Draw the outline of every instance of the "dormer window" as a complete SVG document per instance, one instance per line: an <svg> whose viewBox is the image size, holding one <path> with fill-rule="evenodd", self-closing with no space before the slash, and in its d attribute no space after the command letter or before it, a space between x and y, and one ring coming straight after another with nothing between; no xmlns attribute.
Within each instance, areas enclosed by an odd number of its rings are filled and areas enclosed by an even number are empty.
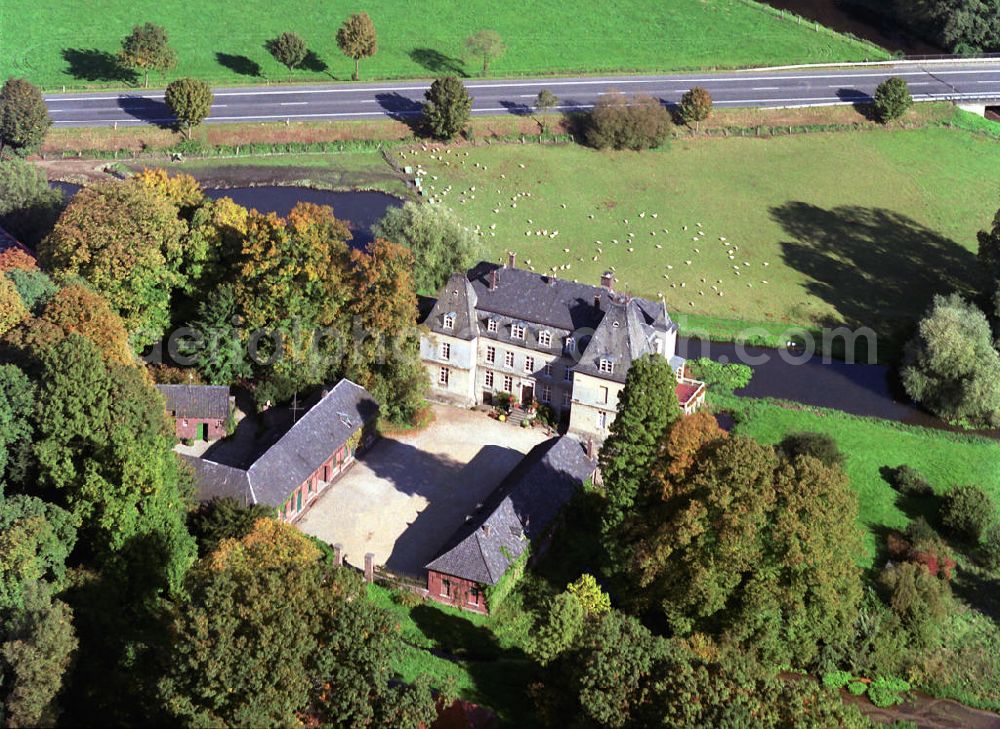
<svg viewBox="0 0 1000 729"><path fill-rule="evenodd" d="M538 334L538 340L539 346L548 347L551 345L551 333L548 331L540 331Z"/></svg>
<svg viewBox="0 0 1000 729"><path fill-rule="evenodd" d="M525 335L525 329L523 325L519 324L511 324L511 335L512 339L516 339L523 340Z"/></svg>
<svg viewBox="0 0 1000 729"><path fill-rule="evenodd" d="M443 320L443 328L451 330L454 329L455 315L451 313L444 315Z"/></svg>
<svg viewBox="0 0 1000 729"><path fill-rule="evenodd" d="M565 346L566 352L571 354L576 351L576 340L571 336L566 338Z"/></svg>
<svg viewBox="0 0 1000 729"><path fill-rule="evenodd" d="M601 373L613 373L614 367L612 360L608 358L600 358L598 364L598 368Z"/></svg>
<svg viewBox="0 0 1000 729"><path fill-rule="evenodd" d="M496 319L487 319L487 331L491 333L496 333L498 329L498 324Z"/></svg>
<svg viewBox="0 0 1000 729"><path fill-rule="evenodd" d="M658 337L654 339L654 346L656 354L662 354L662 341Z"/></svg>

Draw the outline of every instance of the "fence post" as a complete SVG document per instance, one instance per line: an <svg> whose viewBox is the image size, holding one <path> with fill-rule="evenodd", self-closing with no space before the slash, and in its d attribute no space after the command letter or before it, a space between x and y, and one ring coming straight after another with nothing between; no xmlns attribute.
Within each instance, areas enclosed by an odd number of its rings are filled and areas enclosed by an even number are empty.
<svg viewBox="0 0 1000 729"><path fill-rule="evenodd" d="M334 565L337 567L343 567L343 547L341 543L336 543L333 545L334 559Z"/></svg>
<svg viewBox="0 0 1000 729"><path fill-rule="evenodd" d="M374 554L370 552L365 554L364 561L364 573L365 581L370 584L374 582Z"/></svg>

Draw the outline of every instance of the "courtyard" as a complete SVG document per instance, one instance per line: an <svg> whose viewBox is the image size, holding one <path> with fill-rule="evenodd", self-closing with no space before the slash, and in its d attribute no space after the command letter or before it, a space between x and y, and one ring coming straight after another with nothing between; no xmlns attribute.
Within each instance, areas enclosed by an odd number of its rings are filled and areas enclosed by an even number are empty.
<svg viewBox="0 0 1000 729"><path fill-rule="evenodd" d="M391 571L421 578L424 565L435 557L450 535L482 506L489 495L530 449L547 438L542 428L521 428L493 420L483 413L441 405L434 405L435 421L421 431L381 437L312 507L297 524L302 530L327 542L342 544L347 563L362 568L365 553L373 552L376 564L384 565Z"/></svg>

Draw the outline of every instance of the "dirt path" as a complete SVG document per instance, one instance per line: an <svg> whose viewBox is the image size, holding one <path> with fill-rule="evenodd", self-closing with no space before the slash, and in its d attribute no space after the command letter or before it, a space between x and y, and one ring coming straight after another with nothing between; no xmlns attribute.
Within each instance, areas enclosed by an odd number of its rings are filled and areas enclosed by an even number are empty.
<svg viewBox="0 0 1000 729"><path fill-rule="evenodd" d="M33 160L34 164L45 172L50 182L55 180L79 184L83 184L100 180L113 179L112 175L105 171L105 167L110 163L106 160L100 160L71 158L63 159Z"/></svg>
<svg viewBox="0 0 1000 729"><path fill-rule="evenodd" d="M911 693L911 699L897 706L883 709L876 707L864 697L853 697L845 691L842 694L845 702L855 704L867 717L876 722L888 724L897 721L911 721L922 729L1000 729L1000 715L972 708L948 699L938 699L919 693Z"/></svg>

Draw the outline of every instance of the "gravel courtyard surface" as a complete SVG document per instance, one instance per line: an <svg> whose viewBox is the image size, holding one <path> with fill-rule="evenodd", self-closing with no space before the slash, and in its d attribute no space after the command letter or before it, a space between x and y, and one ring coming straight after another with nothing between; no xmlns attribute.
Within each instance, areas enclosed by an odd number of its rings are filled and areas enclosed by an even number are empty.
<svg viewBox="0 0 1000 729"><path fill-rule="evenodd" d="M342 543L347 563L362 568L366 551L374 553L376 564L384 564L393 571L422 577L424 565L432 559L454 531L470 516L528 451L546 438L541 428L527 429L500 423L481 413L435 404L435 421L427 428L415 433L383 437L328 490L299 522L300 529L330 543Z"/></svg>

